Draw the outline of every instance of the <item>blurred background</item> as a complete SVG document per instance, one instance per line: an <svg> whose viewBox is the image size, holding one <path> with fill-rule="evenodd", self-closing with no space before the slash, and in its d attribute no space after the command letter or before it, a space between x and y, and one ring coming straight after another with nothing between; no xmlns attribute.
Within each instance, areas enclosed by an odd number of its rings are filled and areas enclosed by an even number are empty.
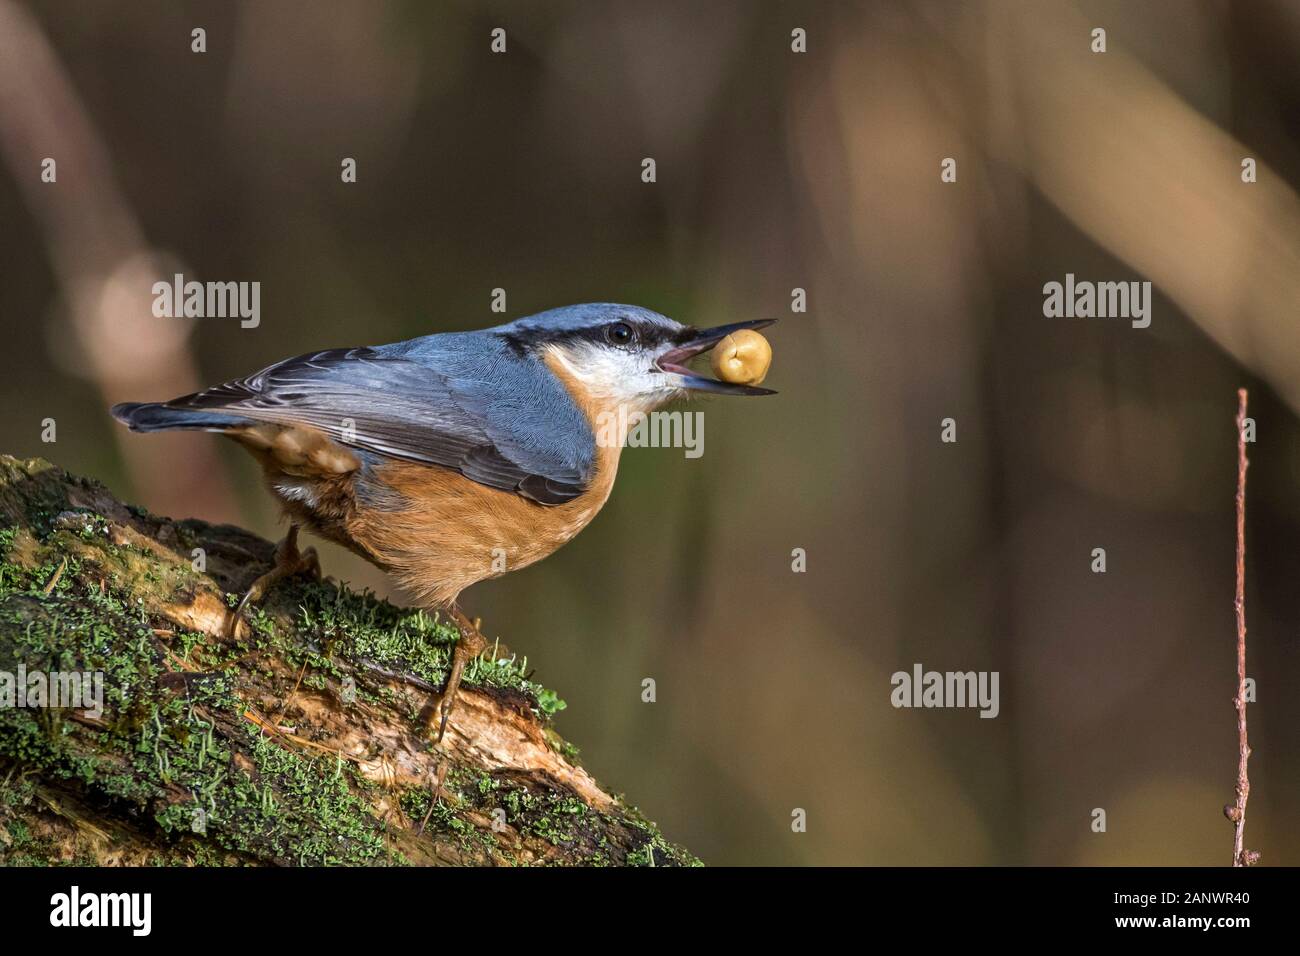
<svg viewBox="0 0 1300 956"><path fill-rule="evenodd" d="M132 437L105 413L113 401L165 399L310 350L487 326L554 306L587 301L633 302L698 325L777 315L772 399L704 402L705 454L629 449L613 497L593 526L546 562L467 591L462 601L569 702L556 721L592 770L710 864L1224 864L1231 860L1231 827L1222 816L1236 777L1233 528L1236 387L1249 386L1259 439L1251 448L1248 539L1252 777L1246 844L1275 865L1300 858L1300 699L1296 698L1300 506L1300 202L1300 6L1286 2L688 3L157 2L0 4L0 451L47 457L159 512L282 532L251 457L201 432ZM999 670L1002 713L892 709L890 675L920 662L929 670ZM150 285L180 271L187 279L261 282L261 321L154 318ZM1070 272L1082 280L1153 282L1152 323L1043 316L1043 285ZM403 600L373 567L326 545L325 573ZM41 182L43 158L57 158L57 184ZM940 182L940 161L957 159L957 182ZM340 182L343 158L357 159L357 183ZM495 287L509 296L506 316L489 311ZM493 28L507 30L507 53L490 52ZM657 183L641 182L642 158L657 160ZM940 443L940 420L951 417L959 441ZM1107 549L1107 573L1090 572L1095 547ZM1107 810L1107 833L1091 832L1092 809ZM791 572L792 549L807 549L807 572ZM641 702L643 678L657 680L657 703ZM807 53L791 52L793 29L807 30ZM41 442L43 419L57 420L57 443ZM807 810L807 833L791 832L793 809ZM793 289L807 290L807 312L791 312ZM194 28L205 29L207 53L190 52ZM1241 182L1245 157L1256 159L1258 182ZM1106 29L1106 53L1091 52L1096 27Z"/></svg>

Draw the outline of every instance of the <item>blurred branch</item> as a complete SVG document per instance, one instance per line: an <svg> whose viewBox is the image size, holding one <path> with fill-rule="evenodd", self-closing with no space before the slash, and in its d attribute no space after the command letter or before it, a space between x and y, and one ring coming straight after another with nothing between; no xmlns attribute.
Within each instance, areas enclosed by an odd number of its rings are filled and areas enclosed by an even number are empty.
<svg viewBox="0 0 1300 956"><path fill-rule="evenodd" d="M1273 386L1294 411L1300 411L1300 346L1289 316L1300 291L1300 196L1259 153L1185 100L1151 67L1114 40L1105 54L1092 54L1084 41L1094 23L1073 9L1054 4L990 5L989 58L1010 70L1010 102L1017 104L1013 119L989 144L994 158L1008 161L1090 239L1149 278L1222 348ZM1241 162L1247 157L1257 159L1257 181L1243 182Z"/></svg>
<svg viewBox="0 0 1300 956"><path fill-rule="evenodd" d="M145 397L164 398L196 390L200 384L188 343L189 325L179 320L160 321L152 315L152 283L171 272L159 250L150 247L113 174L108 148L86 111L69 76L38 23L27 10L10 0L0 0L0 149L42 233L68 315L50 341L55 359L98 385L105 408L116 401ZM161 442L118 444L133 482L153 509L175 512L189 511L200 501L210 516L233 520L239 511L211 443L196 443L183 437L161 436ZM54 158L57 178L52 182L41 181L41 162ZM120 442L125 430L113 429Z"/></svg>

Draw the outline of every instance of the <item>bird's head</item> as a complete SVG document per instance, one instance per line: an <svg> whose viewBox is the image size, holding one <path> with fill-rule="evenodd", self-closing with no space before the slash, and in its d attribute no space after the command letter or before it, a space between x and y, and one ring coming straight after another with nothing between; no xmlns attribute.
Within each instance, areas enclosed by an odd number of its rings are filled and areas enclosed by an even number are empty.
<svg viewBox="0 0 1300 956"><path fill-rule="evenodd" d="M686 365L693 357L706 353L730 333L743 329L758 329L772 324L776 319L760 319L704 329L683 325L665 316L640 307L619 304L599 303L564 307L517 320L497 330L516 350L529 351L551 362L557 362L596 399L640 410L651 410L684 393L697 392L750 396L776 394L770 389L719 381L692 371Z"/></svg>

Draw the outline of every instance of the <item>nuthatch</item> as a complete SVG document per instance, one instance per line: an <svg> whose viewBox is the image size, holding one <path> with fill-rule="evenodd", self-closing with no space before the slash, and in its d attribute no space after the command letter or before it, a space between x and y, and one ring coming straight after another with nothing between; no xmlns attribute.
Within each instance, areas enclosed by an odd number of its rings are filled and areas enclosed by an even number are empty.
<svg viewBox="0 0 1300 956"><path fill-rule="evenodd" d="M299 526L343 545L390 573L426 607L447 611L460 632L446 684L432 713L442 739L465 665L485 649L487 642L456 604L462 590L476 582L527 566L551 554L589 523L610 495L623 442L597 441L599 422L625 422L691 390L732 395L771 395L771 390L721 382L694 374L683 364L737 330L762 328L775 320L755 320L700 331L638 306L588 304L555 309L482 331L430 335L385 346L329 349L281 361L251 376L166 402L116 404L111 414L134 430L198 429L216 432L240 442L260 460L271 492L281 501L291 524L272 570L255 580L231 618L233 628L244 608L284 576L320 569L313 548L298 552Z"/></svg>

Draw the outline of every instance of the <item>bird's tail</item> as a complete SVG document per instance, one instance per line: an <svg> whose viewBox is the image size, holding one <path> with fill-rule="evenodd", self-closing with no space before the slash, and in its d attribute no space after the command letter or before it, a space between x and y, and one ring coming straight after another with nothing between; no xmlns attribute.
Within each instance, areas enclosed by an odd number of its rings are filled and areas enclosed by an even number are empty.
<svg viewBox="0 0 1300 956"><path fill-rule="evenodd" d="M226 413L171 406L165 403L120 403L110 408L110 414L134 431L146 432L175 429L201 429L218 431L250 424L248 419Z"/></svg>

